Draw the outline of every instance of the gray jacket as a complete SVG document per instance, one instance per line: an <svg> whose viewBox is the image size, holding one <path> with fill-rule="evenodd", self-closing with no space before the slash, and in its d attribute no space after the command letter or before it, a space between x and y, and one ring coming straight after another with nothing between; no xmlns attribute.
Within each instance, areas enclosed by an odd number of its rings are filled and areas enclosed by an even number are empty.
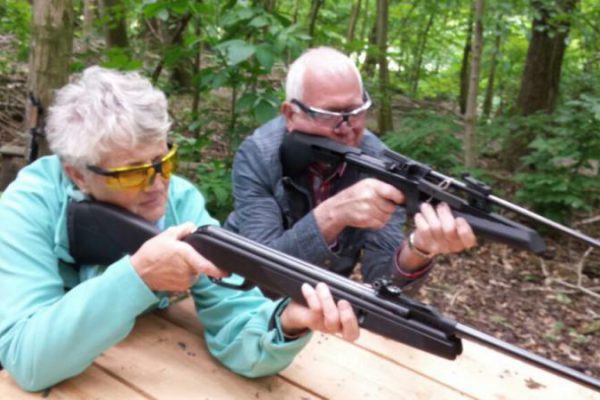
<svg viewBox="0 0 600 400"><path fill-rule="evenodd" d="M284 118L280 116L261 126L243 142L235 156L233 167L233 191L235 202L235 211L231 213L225 223L226 228L270 247L343 275L349 276L357 262L361 261L361 268L364 281L369 283L381 276L394 276L397 283L404 285L413 282L397 274L393 258L403 239L403 229L406 219L404 208L399 207L386 226L380 230L345 228L338 237L337 244L332 250L325 241L317 225L313 211L313 198L306 174L292 177L284 176L279 150L286 130ZM372 132L366 131L360 147L366 154L377 155L386 147ZM333 186L331 196L363 178L353 168L347 168L343 175Z"/></svg>

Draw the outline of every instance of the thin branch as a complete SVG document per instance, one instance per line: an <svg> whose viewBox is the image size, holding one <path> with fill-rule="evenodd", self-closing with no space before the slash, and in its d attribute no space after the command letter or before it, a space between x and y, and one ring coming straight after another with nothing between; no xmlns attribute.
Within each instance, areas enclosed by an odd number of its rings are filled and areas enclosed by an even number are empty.
<svg viewBox="0 0 600 400"><path fill-rule="evenodd" d="M593 247L589 247L584 254L578 263L576 267L577 267L576 272L577 270L577 286L579 287L583 287L582 284L582 278L585 261L590 254L593 250Z"/></svg>
<svg viewBox="0 0 600 400"><path fill-rule="evenodd" d="M188 13L183 16L177 29L170 41L170 44L174 44L180 39L192 16L192 13ZM165 54L156 67L152 75L152 83L156 83L161 72L163 68L166 56Z"/></svg>
<svg viewBox="0 0 600 400"><path fill-rule="evenodd" d="M455 292L450 301L450 307L453 307L454 304L459 295L465 290L464 288L460 288L459 290Z"/></svg>
<svg viewBox="0 0 600 400"><path fill-rule="evenodd" d="M541 257L540 260L540 266L543 274L546 279L551 279L550 276L549 272L546 266L545 262Z"/></svg>
<svg viewBox="0 0 600 400"><path fill-rule="evenodd" d="M146 25L154 37L162 44L164 44L164 38L159 35L154 28L149 20L145 20Z"/></svg>
<svg viewBox="0 0 600 400"><path fill-rule="evenodd" d="M576 285L560 280L555 280L555 282L564 286L579 290L586 294L597 299L600 299L600 294L590 290L584 287Z"/></svg>
<svg viewBox="0 0 600 400"><path fill-rule="evenodd" d="M556 283L566 287L580 291L588 295L597 299L600 299L600 294L595 291L597 287L587 288L582 285L583 271L584 265L587 258L593 250L592 246L586 250L586 251L582 257L579 261L576 266L577 280L577 284L573 284L560 279L552 278L549 272L543 259L540 259L540 265L542 272L545 277L545 285L551 285L552 283ZM529 289L524 289L527 291L542 290L544 289L540 289L531 288ZM561 293L561 290L556 292Z"/></svg>
<svg viewBox="0 0 600 400"><path fill-rule="evenodd" d="M596 215L598 216L591 217L574 223L573 226L577 226L589 224L594 223L600 221L600 215Z"/></svg>

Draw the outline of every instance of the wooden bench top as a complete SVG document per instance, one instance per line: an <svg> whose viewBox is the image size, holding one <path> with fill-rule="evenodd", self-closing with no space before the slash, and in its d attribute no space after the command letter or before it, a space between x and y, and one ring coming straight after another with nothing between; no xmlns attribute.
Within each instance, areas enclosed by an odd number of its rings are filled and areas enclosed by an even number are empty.
<svg viewBox="0 0 600 400"><path fill-rule="evenodd" d="M476 344L464 341L464 353L455 361L448 361L414 349L363 330L357 343L349 343L336 336L317 334L289 367L276 376L257 379L243 378L227 370L211 357L206 349L199 322L195 316L192 301L188 299L165 312L141 317L130 335L121 343L106 351L82 374L41 393L27 393L18 388L5 371L0 372L0 399L178 399L428 399L600 399L600 394L557 376Z"/></svg>

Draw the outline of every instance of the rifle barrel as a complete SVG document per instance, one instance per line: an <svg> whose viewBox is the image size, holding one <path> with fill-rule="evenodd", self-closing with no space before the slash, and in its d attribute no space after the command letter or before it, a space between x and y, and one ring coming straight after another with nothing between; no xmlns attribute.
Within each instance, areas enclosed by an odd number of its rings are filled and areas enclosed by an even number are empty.
<svg viewBox="0 0 600 400"><path fill-rule="evenodd" d="M525 208L493 195L488 195L485 199L500 207L524 216L532 220L543 224L580 240L593 247L600 248L600 240L594 238L587 235L580 231L571 228L544 217ZM462 189L467 189L467 185L463 182L435 171L431 171L430 175L441 181L450 181L451 185L455 186Z"/></svg>
<svg viewBox="0 0 600 400"><path fill-rule="evenodd" d="M492 336L465 325L457 323L455 327L456 331L458 337L473 341L526 362L536 367L539 367L597 391L600 390L600 380L594 378L590 376L546 358L533 353Z"/></svg>

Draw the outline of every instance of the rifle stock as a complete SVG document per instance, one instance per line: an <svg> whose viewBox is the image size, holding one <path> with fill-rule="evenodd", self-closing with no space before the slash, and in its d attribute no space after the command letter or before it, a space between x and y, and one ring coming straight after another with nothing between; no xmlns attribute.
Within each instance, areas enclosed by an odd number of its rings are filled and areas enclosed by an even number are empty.
<svg viewBox="0 0 600 400"><path fill-rule="evenodd" d="M227 282L212 280L217 284L238 289L249 289L256 284L305 304L301 289L303 283L316 284L321 281L328 285L335 300L345 299L352 305L361 327L416 348L453 361L462 351L462 338L473 340L596 390L600 390L600 382L594 378L505 342L445 317L434 308L420 303L406 296L387 280L377 280L371 288L250 240L216 226L202 226L183 240L221 269L245 277L244 284L235 286ZM158 233L153 225L130 213L117 207L98 202L70 202L68 214L68 223L70 252L79 264L113 263L127 254L134 254L144 242Z"/></svg>

